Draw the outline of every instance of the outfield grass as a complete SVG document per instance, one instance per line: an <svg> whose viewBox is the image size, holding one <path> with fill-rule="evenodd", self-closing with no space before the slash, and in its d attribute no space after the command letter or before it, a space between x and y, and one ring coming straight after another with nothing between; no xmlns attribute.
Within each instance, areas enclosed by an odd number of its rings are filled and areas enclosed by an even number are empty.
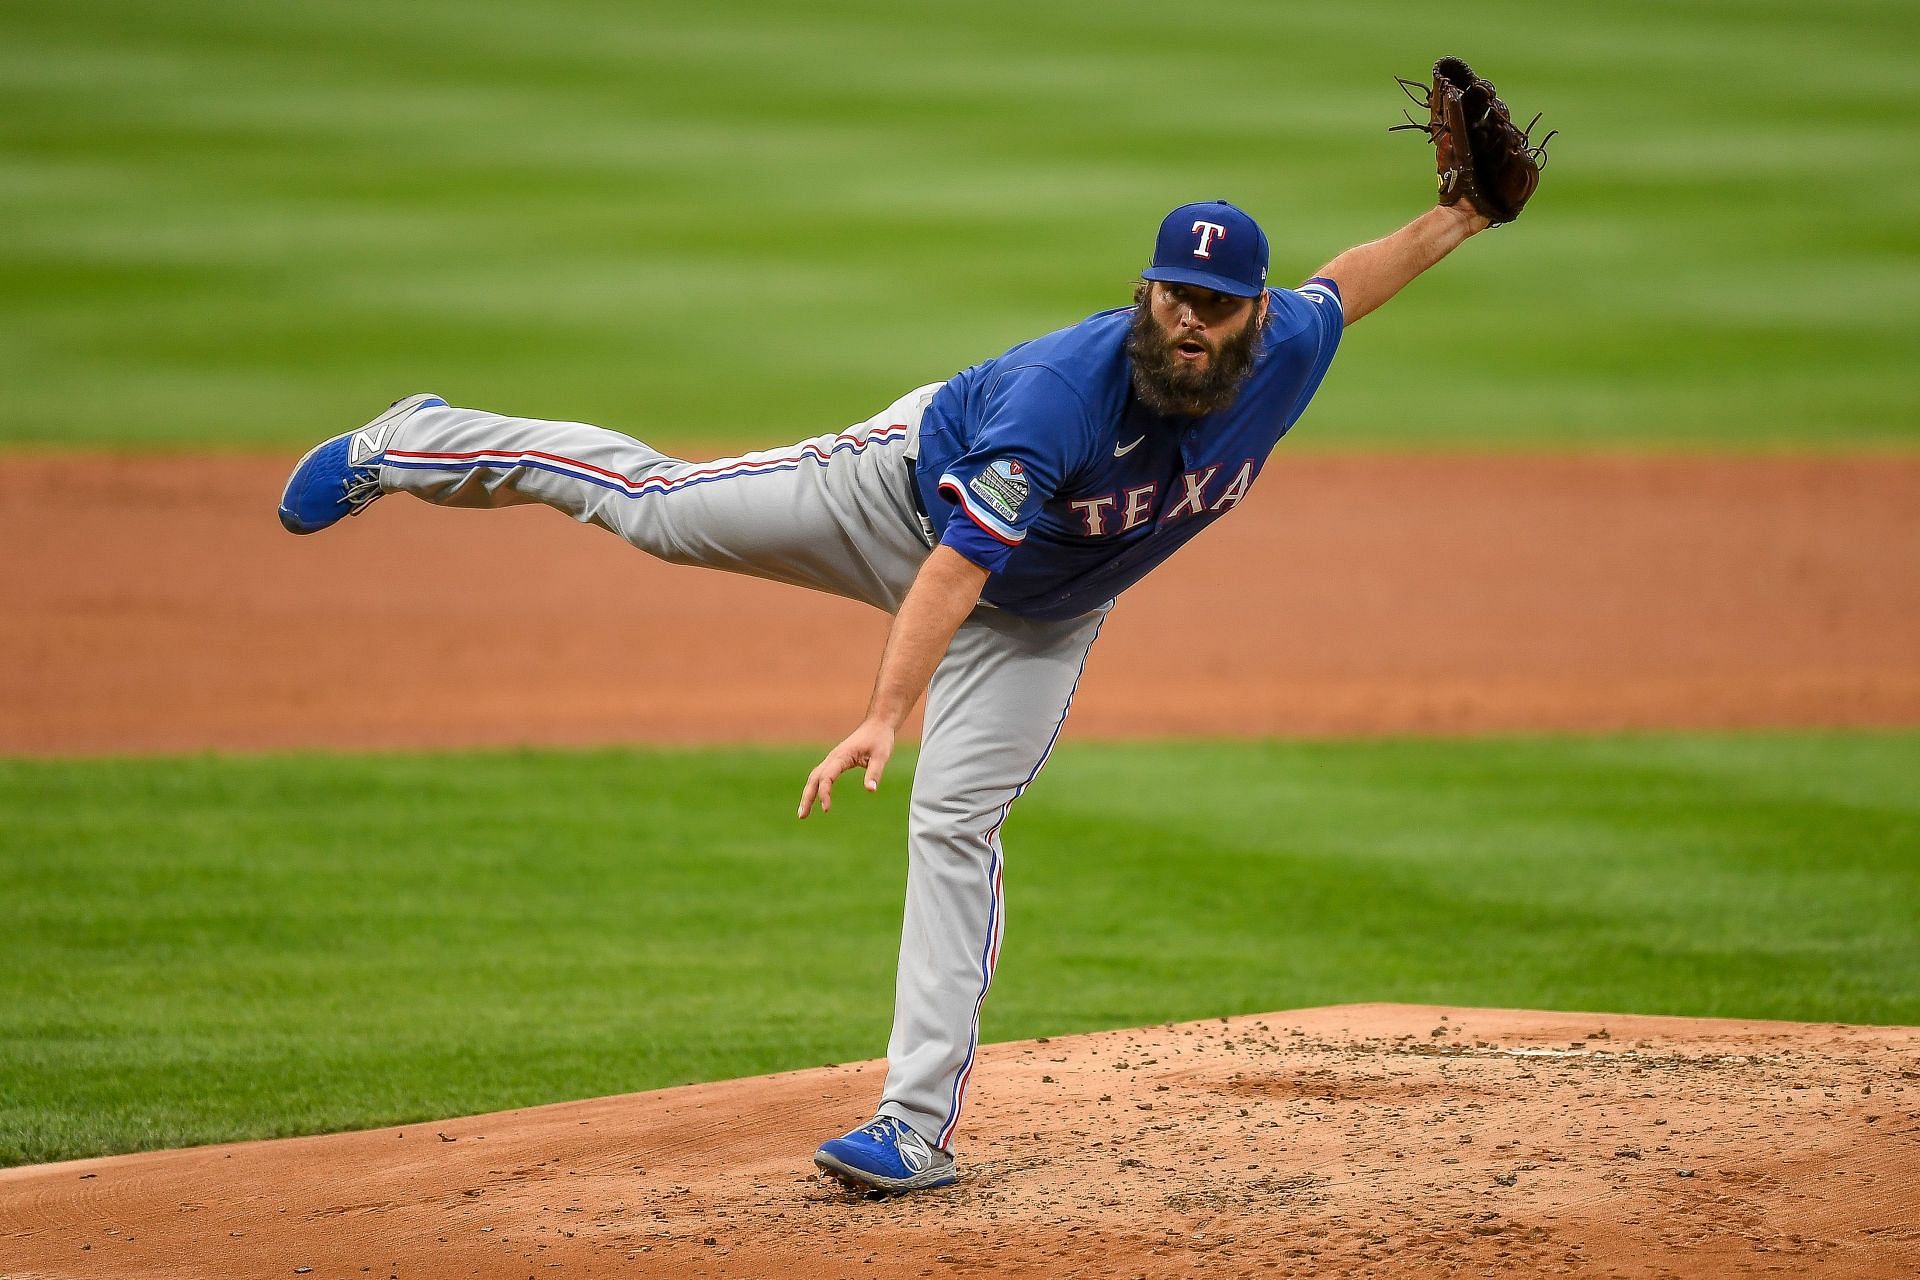
<svg viewBox="0 0 1920 1280"><path fill-rule="evenodd" d="M1920 314L1915 21L1900 0L1667 4L1625 0L1553 8L1496 0L1466 11L1399 0L1320 6L1225 0L1191 12L1139 0L922 6L861 0L713 3L334 0L320 5L28 1L0 20L0 444L295 447L419 388L511 412L599 421L645 435L774 442L864 419L903 391L1123 298L1161 212L1187 199L1229 196L1258 212L1274 235L1276 279L1293 280L1420 210L1433 180L1418 143L1383 131L1404 105L1390 79L1452 51L1473 56L1517 105L1563 130L1540 202L1515 228L1486 237L1353 336L1299 434L1301 444L1916 445L1920 392L1910 353Z"/></svg>
<svg viewBox="0 0 1920 1280"><path fill-rule="evenodd" d="M904 769L878 798L851 794L830 818L797 825L789 815L811 754L794 751L680 751L0 763L0 1164L405 1121L880 1055L887 1031L903 867ZM1377 1000L1920 1024L1920 733L1281 745L1065 746L1008 824L1009 938L984 1030L990 1040L1349 1001Z"/></svg>

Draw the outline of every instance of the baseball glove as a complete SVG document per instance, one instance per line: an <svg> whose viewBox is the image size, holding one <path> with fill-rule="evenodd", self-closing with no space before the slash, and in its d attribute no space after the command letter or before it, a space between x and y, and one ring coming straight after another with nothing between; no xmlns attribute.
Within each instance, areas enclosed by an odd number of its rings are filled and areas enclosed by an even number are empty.
<svg viewBox="0 0 1920 1280"><path fill-rule="evenodd" d="M1499 226L1518 217L1537 188L1546 158L1546 144L1558 131L1551 131L1536 145L1529 138L1540 118L1538 114L1524 130L1516 126L1506 104L1498 97L1493 83L1476 75L1464 60L1448 56L1434 63L1431 86L1396 76L1398 83L1415 103L1427 109L1430 118L1424 123L1407 116L1407 123L1391 126L1389 131L1416 130L1425 133L1436 150L1439 204L1452 205L1464 200Z"/></svg>

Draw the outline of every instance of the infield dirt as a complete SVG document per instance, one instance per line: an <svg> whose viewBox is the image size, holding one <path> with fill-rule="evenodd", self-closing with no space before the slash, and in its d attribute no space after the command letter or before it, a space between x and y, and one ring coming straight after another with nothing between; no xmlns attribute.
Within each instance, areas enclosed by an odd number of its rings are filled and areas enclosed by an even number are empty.
<svg viewBox="0 0 1920 1280"><path fill-rule="evenodd" d="M822 1136L864 1118L882 1063L865 1063L352 1134L154 1153L0 1171L0 1270L14 1277L398 1277L670 1275L700 1277L1466 1275L1907 1277L1920 1268L1920 1030L1363 1004L987 1047L959 1153L965 1175L956 1187L889 1202L854 1201L812 1171L808 1154Z"/></svg>
<svg viewBox="0 0 1920 1280"><path fill-rule="evenodd" d="M1278 456L1245 505L1121 600L1090 660L1067 738L1910 725L1920 722L1920 459L1909 457L1758 458L1334 455ZM665 565L543 510L441 511L398 497L319 537L289 537L272 515L291 458L14 457L0 465L0 753L111 753L172 750L838 740L864 707L886 620L865 607L771 584Z"/></svg>

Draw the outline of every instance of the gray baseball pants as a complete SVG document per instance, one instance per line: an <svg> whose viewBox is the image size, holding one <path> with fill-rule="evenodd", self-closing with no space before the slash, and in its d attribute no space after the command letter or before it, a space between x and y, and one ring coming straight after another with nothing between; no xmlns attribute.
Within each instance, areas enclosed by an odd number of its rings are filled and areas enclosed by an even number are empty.
<svg viewBox="0 0 1920 1280"><path fill-rule="evenodd" d="M508 417L466 408L429 407L401 421L387 440L381 486L444 506L495 507L539 502L606 529L638 548L671 563L706 566L811 588L897 611L930 547L908 489L920 418L938 385L920 388L861 425L785 447L701 463L671 458L635 439L591 425ZM1035 778L1056 740L1105 609L1061 623L1032 621L983 605L962 624L930 682L908 822L909 867L887 1080L879 1113L895 1116L937 1147L950 1148L977 1050L980 1010L996 966L1005 923L1001 829L1012 803Z"/></svg>

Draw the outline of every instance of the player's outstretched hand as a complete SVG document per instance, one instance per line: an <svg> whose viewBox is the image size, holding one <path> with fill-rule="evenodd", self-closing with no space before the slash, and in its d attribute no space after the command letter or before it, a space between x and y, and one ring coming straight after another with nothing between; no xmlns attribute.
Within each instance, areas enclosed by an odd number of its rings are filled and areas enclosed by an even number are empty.
<svg viewBox="0 0 1920 1280"><path fill-rule="evenodd" d="M864 767L866 790L876 791L894 747L895 730L882 723L867 720L831 751L809 775L803 791L797 816L802 819L808 818L817 798L822 812L830 812L833 781L842 774L856 767Z"/></svg>

